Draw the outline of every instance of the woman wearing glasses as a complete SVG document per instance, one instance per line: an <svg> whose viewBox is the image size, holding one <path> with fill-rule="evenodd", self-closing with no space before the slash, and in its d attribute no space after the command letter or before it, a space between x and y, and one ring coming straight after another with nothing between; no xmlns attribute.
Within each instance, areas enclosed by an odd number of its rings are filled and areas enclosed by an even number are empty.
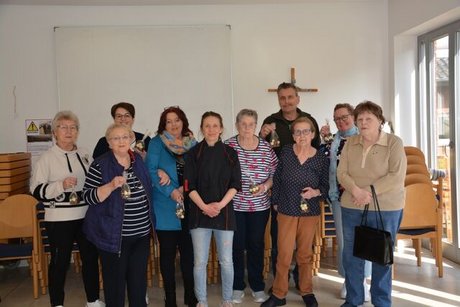
<svg viewBox="0 0 460 307"><path fill-rule="evenodd" d="M134 106L130 103L126 102L121 102L112 106L111 111L111 115L114 120L114 124L119 124L127 126L131 129L134 123L135 114L135 110ZM135 139L132 142L131 147L136 151L144 158L148 149L150 137L138 132L134 132ZM98 157L109 150L109 145L105 137L101 137L95 147L93 154L94 159ZM137 141L141 141L144 141L144 148L136 146L134 146Z"/></svg>
<svg viewBox="0 0 460 307"><path fill-rule="evenodd" d="M125 302L125 288L127 288L129 306L146 306L147 264L150 244L150 233L154 224L155 216L151 208L151 180L141 156L131 150L130 145L134 138L132 130L127 125L113 124L107 129L106 137L111 150L94 160L88 172L83 191L83 198L89 205L84 224L84 230L89 240L98 248L102 267L102 273L104 284L104 295L107 305L113 307L123 307Z"/></svg>
<svg viewBox="0 0 460 307"><path fill-rule="evenodd" d="M320 201L326 197L329 188L328 179L328 172L329 160L325 155L320 153L312 146L312 142L317 132L313 123L309 118L301 117L292 122L291 131L295 144L285 145L282 150L278 166L274 175L272 194L272 203L278 210L278 253L275 278L273 284L273 292L269 299L260 305L264 307L282 306L286 304L286 296L288 292L288 273L292 258L294 247L297 246L296 258L299 269L299 290L304 302L307 307L319 306L313 293L312 274L312 246L316 227L319 221L320 211Z"/></svg>
<svg viewBox="0 0 460 307"><path fill-rule="evenodd" d="M45 210L44 220L50 246L51 260L48 268L49 284L49 293L51 306L64 306L64 288L67 269L69 265L74 242L77 241L82 261L82 275L89 307L101 307L106 305L99 300L98 256L96 247L88 241L82 230L83 222L89 205L82 198L81 193L85 179L91 160L90 154L76 145L79 132L79 121L76 115L69 111L62 111L56 114L52 122L52 129L56 144L42 155L35 165L30 187L33 195L44 204Z"/></svg>
<svg viewBox="0 0 460 307"><path fill-rule="evenodd" d="M320 149L323 152L330 158L329 173L329 184L328 201L331 207L334 218L334 222L336 231L336 239L338 248L337 252L338 272L340 276L345 277L345 272L342 259L343 249L343 235L342 218L340 198L344 190L337 181L337 169L342 150L348 138L359 133L359 129L355 126L353 114L355 108L346 102L342 104L337 104L334 108L334 112L333 117L338 131L333 137L331 141L323 143ZM371 274L371 263L366 261L363 284L364 286L364 301L370 301L370 288L365 278L370 278ZM329 125L326 125L321 128L320 135L324 141L327 136L331 134ZM346 299L346 287L344 281L340 294L341 299Z"/></svg>
<svg viewBox="0 0 460 307"><path fill-rule="evenodd" d="M189 228L189 201L184 196L183 178L184 168L184 155L197 143L189 127L188 119L185 114L179 107L173 106L165 109L161 114L156 137L151 140L146 159L146 164L151 176L153 184L153 201L155 214L157 218L156 232L160 245L160 270L163 278L165 295L165 307L176 307L176 288L175 269L176 252L179 248L180 256L180 265L182 273L184 288L184 305L196 307L197 302L194 292L193 265L193 248ZM160 168L170 177L170 183L166 185L161 185L157 174Z"/></svg>

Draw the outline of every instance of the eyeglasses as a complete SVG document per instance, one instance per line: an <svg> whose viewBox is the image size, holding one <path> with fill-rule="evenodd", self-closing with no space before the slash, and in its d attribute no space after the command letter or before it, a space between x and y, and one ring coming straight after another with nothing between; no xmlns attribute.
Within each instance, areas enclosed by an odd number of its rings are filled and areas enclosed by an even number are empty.
<svg viewBox="0 0 460 307"><path fill-rule="evenodd" d="M59 125L56 127L62 131L67 131L74 132L78 131L78 126L76 125L67 126L61 125Z"/></svg>
<svg viewBox="0 0 460 307"><path fill-rule="evenodd" d="M115 119L119 120L124 119L128 119L132 118L132 117L130 113L126 113L124 114L115 114Z"/></svg>
<svg viewBox="0 0 460 307"><path fill-rule="evenodd" d="M302 135L306 136L310 135L311 131L312 133L311 129L305 129L301 130L294 130L293 135L297 137Z"/></svg>
<svg viewBox="0 0 460 307"><path fill-rule="evenodd" d="M337 122L341 121L343 122L347 120L351 114L346 114L348 115L339 116L341 117L336 117L332 120L334 120L334 122L338 123Z"/></svg>
<svg viewBox="0 0 460 307"><path fill-rule="evenodd" d="M128 135L123 135L125 136L121 136L111 137L110 140L113 141L118 142L122 141L126 142L130 140L130 136Z"/></svg>

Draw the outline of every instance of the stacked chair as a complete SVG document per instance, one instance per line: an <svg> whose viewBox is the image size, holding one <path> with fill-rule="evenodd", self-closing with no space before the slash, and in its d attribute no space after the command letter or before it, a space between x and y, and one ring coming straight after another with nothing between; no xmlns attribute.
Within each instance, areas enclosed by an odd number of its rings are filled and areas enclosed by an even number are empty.
<svg viewBox="0 0 460 307"><path fill-rule="evenodd" d="M417 265L421 267L421 240L425 238L430 239L432 252L435 259L439 277L443 277L442 248L442 178L438 178L437 182L431 181L430 172L427 168L423 152L419 148L407 146L405 150L408 162L405 183L406 197L402 220L397 239L412 239L417 259Z"/></svg>
<svg viewBox="0 0 460 307"><path fill-rule="evenodd" d="M37 234L35 207L38 201L32 196L24 194L18 194L8 197L0 203L0 240L5 240L5 243L0 243L0 260L20 260L24 259L28 261L33 282L33 297L38 299L39 267L40 259L38 233Z"/></svg>

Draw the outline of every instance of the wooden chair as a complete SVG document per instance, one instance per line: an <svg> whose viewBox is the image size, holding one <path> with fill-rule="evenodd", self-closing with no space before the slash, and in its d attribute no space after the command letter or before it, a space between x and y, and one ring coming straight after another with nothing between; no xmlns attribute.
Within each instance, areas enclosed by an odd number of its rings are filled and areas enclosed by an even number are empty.
<svg viewBox="0 0 460 307"><path fill-rule="evenodd" d="M397 239L412 239L415 243L414 245L417 258L417 265L421 267L421 239L426 238L432 240L432 248L438 270L438 276L443 277L442 250L442 203L437 197L432 184L428 183L415 183L406 186L406 198L402 221L398 232Z"/></svg>
<svg viewBox="0 0 460 307"><path fill-rule="evenodd" d="M423 174L429 177L430 177L430 173L426 165L416 164L408 164L407 167L406 174L415 174L413 173Z"/></svg>
<svg viewBox="0 0 460 307"><path fill-rule="evenodd" d="M320 235L322 239L322 256L327 257L328 240L332 240L332 255L336 257L336 249L337 245L336 236L336 231L334 218L330 204L328 202L322 201L321 203L320 226Z"/></svg>
<svg viewBox="0 0 460 307"><path fill-rule="evenodd" d="M425 159L417 155L407 155L407 165L418 164L422 165L426 167Z"/></svg>
<svg viewBox="0 0 460 307"><path fill-rule="evenodd" d="M422 183L433 184L429 176L425 174L417 173L414 173L410 174L406 174L405 179L405 186L408 186L412 184L418 183Z"/></svg>
<svg viewBox="0 0 460 307"><path fill-rule="evenodd" d="M404 149L407 156L410 155L420 156L424 160L425 160L425 156L423 152L419 148L411 146L405 146Z"/></svg>
<svg viewBox="0 0 460 307"><path fill-rule="evenodd" d="M37 264L39 263L38 240L38 235L36 226L36 221L35 206L38 201L32 196L24 194L19 194L8 197L0 203L0 240L5 240L14 239L19 240L19 243L10 243L0 244L0 260L7 260L24 259L28 260L30 266L33 283L33 298L38 298L38 282L39 277ZM24 238L31 238L31 242L26 240Z"/></svg>

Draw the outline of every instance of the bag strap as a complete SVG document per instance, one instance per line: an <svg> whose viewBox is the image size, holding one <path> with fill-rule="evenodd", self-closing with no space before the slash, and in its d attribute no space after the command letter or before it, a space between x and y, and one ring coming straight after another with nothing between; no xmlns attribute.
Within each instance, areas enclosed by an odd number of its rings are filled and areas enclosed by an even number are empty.
<svg viewBox="0 0 460 307"><path fill-rule="evenodd" d="M375 212L377 210L380 221L381 228L379 228L379 225L377 217L376 215L376 219L377 229L384 230L384 226L383 219L381 213L379 204L376 192L375 193L375 189L373 185L369 186L371 187L372 194L374 206Z"/></svg>
<svg viewBox="0 0 460 307"><path fill-rule="evenodd" d="M366 204L364 208L364 210L362 216L361 222L361 226L367 226L367 218L369 206L369 204Z"/></svg>

